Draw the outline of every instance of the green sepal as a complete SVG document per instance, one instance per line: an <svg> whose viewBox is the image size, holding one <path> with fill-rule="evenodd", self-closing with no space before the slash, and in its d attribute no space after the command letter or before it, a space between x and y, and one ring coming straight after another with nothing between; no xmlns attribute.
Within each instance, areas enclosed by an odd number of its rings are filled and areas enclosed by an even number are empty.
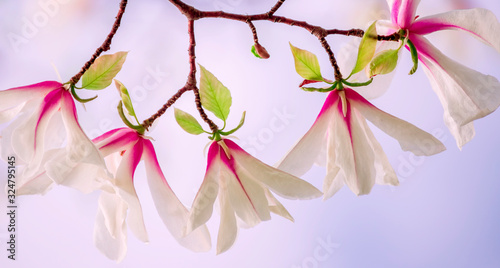
<svg viewBox="0 0 500 268"><path fill-rule="evenodd" d="M97 95L91 98L87 99L83 99L78 96L75 90L75 85L71 84L70 87L70 91L74 99L81 103L86 103L91 101L97 98L98 97Z"/></svg>
<svg viewBox="0 0 500 268"><path fill-rule="evenodd" d="M174 107L174 112L175 118L180 127L189 134L198 135L205 132L207 133L209 132L204 131L202 127L196 119L190 114L179 109L175 108Z"/></svg>
<svg viewBox="0 0 500 268"><path fill-rule="evenodd" d="M244 111L242 115L242 118L241 118L239 123L237 127L231 130L226 132L220 131L218 132L222 135L226 136L231 134L235 132L240 129L243 125L245 121L246 111Z"/></svg>
<svg viewBox="0 0 500 268"><path fill-rule="evenodd" d="M122 100L120 101L117 107L119 115L122 120L128 127L137 131L138 133L143 134L145 133L145 128L141 125L133 125L127 118L124 113Z"/></svg>
<svg viewBox="0 0 500 268"><path fill-rule="evenodd" d="M260 58L258 59L263 59L257 52L255 46L256 45L252 45L251 51L255 57Z"/></svg>
<svg viewBox="0 0 500 268"><path fill-rule="evenodd" d="M373 81L373 76L371 79L366 82L359 83L355 83L349 82L345 80L342 80L342 83L348 86L353 87L359 87L366 86L370 85Z"/></svg>
<svg viewBox="0 0 500 268"><path fill-rule="evenodd" d="M418 67L418 53L416 48L410 39L407 39L407 43L410 49L411 54L413 63L413 68L410 70L409 75L412 75L417 71Z"/></svg>
<svg viewBox="0 0 500 268"><path fill-rule="evenodd" d="M378 40L377 37L376 24L375 20L368 28L365 32L360 43L358 51L357 60L355 66L352 71L349 77L363 70L370 62L375 54L376 46Z"/></svg>
<svg viewBox="0 0 500 268"><path fill-rule="evenodd" d="M307 80L318 81L324 81L322 76L320 70L319 62L316 55L306 50L298 49L300 48L294 47L290 42L290 46L294 59L296 72L302 77Z"/></svg>

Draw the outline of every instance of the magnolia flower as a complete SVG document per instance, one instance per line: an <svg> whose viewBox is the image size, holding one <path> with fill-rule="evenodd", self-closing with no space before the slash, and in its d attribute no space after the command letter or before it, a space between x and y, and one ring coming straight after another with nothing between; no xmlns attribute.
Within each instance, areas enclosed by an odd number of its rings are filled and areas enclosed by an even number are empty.
<svg viewBox="0 0 500 268"><path fill-rule="evenodd" d="M99 206L94 233L94 240L97 247L109 258L119 261L123 259L126 253L127 233L127 223L137 238L144 242L148 242L148 236L144 224L142 210L134 185L134 173L140 161L144 159L149 187L157 210L163 222L174 237L180 244L194 251L206 251L210 249L210 237L205 225L188 236L184 236L184 231L188 216L188 211L182 204L169 186L161 170L151 141L130 128L120 128L108 132L93 140L96 145L109 164L110 169L114 174L114 178L107 178L109 183L105 186L99 200ZM118 165L113 168L113 159L118 160Z"/></svg>
<svg viewBox="0 0 500 268"><path fill-rule="evenodd" d="M423 36L441 30L462 30L472 35L500 52L500 25L494 14L490 10L480 9L458 10L421 18L415 15L419 0L387 0L391 12L391 22L384 22L394 31L405 30L409 39L414 45L418 53L418 58L424 66L424 70L430 81L444 108L444 121L454 136L460 148L473 138L474 134L473 120L484 117L494 111L500 104L500 82L492 76L482 74L458 63L445 56Z"/></svg>
<svg viewBox="0 0 500 268"><path fill-rule="evenodd" d="M250 155L229 139L223 139L212 143L209 149L205 178L194 200L187 227L187 233L195 230L206 222L211 217L215 200L218 195L221 213L221 219L218 236L217 249L217 254L224 252L232 246L237 236L237 225L236 216L241 220L244 226L252 227L263 221L270 220L270 211L291 220L294 220L280 202L272 195L271 191L283 197L290 199L309 199L318 197L322 194L312 185L300 179L265 164Z"/></svg>
<svg viewBox="0 0 500 268"><path fill-rule="evenodd" d="M393 185L398 185L398 179L385 154L367 124L366 119L389 135L398 140L403 150L412 152L416 155L432 155L445 150L444 145L431 135L409 123L384 112L374 106L352 89L346 88L342 91L335 90L329 93L320 113L310 130L304 136L278 164L278 168L295 175L300 176L307 172L315 162L323 163L326 155L327 172L323 185L324 199L331 198L345 183L357 195L368 194L375 183Z"/></svg>
<svg viewBox="0 0 500 268"><path fill-rule="evenodd" d="M17 164L25 165L23 173L17 178L18 194L42 194L49 190L54 181L63 184L72 185L84 191L89 191L93 187L86 183L88 175L97 174L98 170L104 169L104 162L97 149L80 127L73 98L66 86L58 82L48 81L23 87L9 89L0 92L0 124L8 122L15 118L1 133L0 149L2 158L6 160L9 155L15 155ZM64 148L59 148L63 142L67 142Z"/></svg>

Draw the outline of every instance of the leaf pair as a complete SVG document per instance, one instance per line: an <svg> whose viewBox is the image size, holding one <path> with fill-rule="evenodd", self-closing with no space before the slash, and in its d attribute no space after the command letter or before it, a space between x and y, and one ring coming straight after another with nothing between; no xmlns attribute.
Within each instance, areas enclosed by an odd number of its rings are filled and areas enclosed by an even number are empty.
<svg viewBox="0 0 500 268"><path fill-rule="evenodd" d="M235 129L225 132L223 131L225 127L232 103L232 98L229 89L222 84L216 77L202 66L199 64L201 70L200 85L200 97L202 105L205 109L213 113L213 114L224 122L224 126L218 133L224 135L228 135L233 133L243 125L245 117L245 113L244 112L239 125ZM205 131L196 119L188 113L176 108L175 111L175 117L178 124L187 132L194 135L198 135L202 133L217 134Z"/></svg>

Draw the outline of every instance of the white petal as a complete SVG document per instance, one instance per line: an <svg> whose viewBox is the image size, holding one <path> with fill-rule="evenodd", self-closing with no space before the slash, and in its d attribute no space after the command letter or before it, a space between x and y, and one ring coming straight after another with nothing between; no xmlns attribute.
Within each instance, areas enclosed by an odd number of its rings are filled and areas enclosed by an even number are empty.
<svg viewBox="0 0 500 268"><path fill-rule="evenodd" d="M299 177L305 174L313 165L322 152L322 150L325 146L325 138L328 124L331 119L331 114L329 109L332 103L336 101L336 95L330 94L325 102L321 111L313 125L309 130L292 148L279 163L276 164L277 168L291 174Z"/></svg>
<svg viewBox="0 0 500 268"><path fill-rule="evenodd" d="M240 169L243 173L248 172L249 177L264 184L277 194L288 199L309 199L316 198L322 195L321 192L309 183L294 176L280 170L272 167L264 163L250 155L233 142L226 139L226 143L231 150L232 156L234 157L237 164L237 173Z"/></svg>
<svg viewBox="0 0 500 268"><path fill-rule="evenodd" d="M427 41L424 37L414 36L412 40L417 48L420 56L421 61L425 66L424 70L431 82L432 87L438 96L444 108L444 120L453 135L457 141L457 145L461 148L464 144L471 140L474 134L472 125L469 125L473 120L481 118L496 110L500 104L500 82L494 77L482 74L476 71L466 67L450 59L444 55L436 48Z"/></svg>
<svg viewBox="0 0 500 268"><path fill-rule="evenodd" d="M116 184L119 196L127 203L129 210L127 218L127 222L135 236L140 240L144 242L148 242L148 236L145 227L143 217L142 208L135 190L133 182L133 178L135 170L142 156L143 150L143 146L142 142L137 142L133 147L125 152L116 173Z"/></svg>
<svg viewBox="0 0 500 268"><path fill-rule="evenodd" d="M486 44L491 46L500 52L500 25L494 13L486 9L479 8L463 10L456 10L431 16L419 18L412 26L409 32L422 35L441 30L451 29L462 30L471 34Z"/></svg>
<svg viewBox="0 0 500 268"><path fill-rule="evenodd" d="M214 203L219 191L219 185L218 181L220 177L220 171L222 163L219 157L219 151L220 147L214 142L210 148L208 155L208 161L205 177L195 198L191 209L187 226L186 233L189 233L206 223L210 218L212 216Z"/></svg>
<svg viewBox="0 0 500 268"><path fill-rule="evenodd" d="M40 165L45 150L44 145L46 129L52 116L56 113L60 106L61 91L52 91L47 95L39 108L30 118L13 131L12 142L13 149L18 157L29 164L25 171L27 177L36 173Z"/></svg>
<svg viewBox="0 0 500 268"><path fill-rule="evenodd" d="M148 140L144 140L144 158L149 186L155 206L161 219L175 239L183 246L197 252L210 250L211 246L210 236L206 226L202 226L184 237L184 232L188 217L189 212L180 201L169 186L162 172L156 157L152 143Z"/></svg>
<svg viewBox="0 0 500 268"><path fill-rule="evenodd" d="M346 94L351 101L352 106L361 112L364 117L370 121L376 126L389 135L398 140L403 150L412 152L416 155L432 155L444 151L446 148L441 142L430 134L405 121L391 115L380 110L364 99L353 90L346 90Z"/></svg>
<svg viewBox="0 0 500 268"><path fill-rule="evenodd" d="M94 144L86 135L81 128L78 122L75 105L72 97L70 93L65 91L63 94L61 109L62 116L68 139L66 149L66 156L68 160L77 163L81 162L95 165L104 169L106 168L103 158Z"/></svg>
<svg viewBox="0 0 500 268"><path fill-rule="evenodd" d="M269 208L272 213L276 214L285 218L293 222L294 222L294 219L286 209L274 196L267 188L264 188L264 190L266 197L268 201Z"/></svg>
<svg viewBox="0 0 500 268"><path fill-rule="evenodd" d="M99 203L94 230L94 243L99 250L107 257L118 262L120 262L126 256L127 248L127 235L126 222L125 222L127 206L125 202L117 195L104 192L103 191L99 199Z"/></svg>
<svg viewBox="0 0 500 268"><path fill-rule="evenodd" d="M234 243L236 239L238 231L236 220L227 192L221 192L219 195L219 199L221 211L221 217L217 241L217 254L220 254L228 250ZM225 184L222 188L228 188Z"/></svg>

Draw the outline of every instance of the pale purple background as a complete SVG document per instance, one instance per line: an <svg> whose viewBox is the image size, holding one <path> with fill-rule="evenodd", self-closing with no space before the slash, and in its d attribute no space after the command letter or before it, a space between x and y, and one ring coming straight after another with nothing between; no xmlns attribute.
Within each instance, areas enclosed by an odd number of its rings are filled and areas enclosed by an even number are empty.
<svg viewBox="0 0 500 268"><path fill-rule="evenodd" d="M435 134L449 149L434 157L418 158L401 150L397 142L377 129L372 128L388 156L402 184L398 187L375 186L370 196L357 197L345 187L329 201L314 200L302 202L281 200L295 218L295 224L276 216L250 230L241 229L235 244L227 253L216 256L215 250L197 255L183 248L172 239L156 213L144 176L142 163L136 175L136 185L144 210L145 219L151 242L142 244L130 232L126 259L118 265L104 257L93 245L92 236L98 193L86 195L65 187L56 187L44 196L24 196L18 198L17 262L8 261L6 255L5 193L0 193L0 267L215 267L500 267L500 141L500 116L498 112L476 122L477 137L460 151L442 121L442 109L421 69L412 78L406 75L411 66L409 53L404 53L395 79L385 96L373 101L378 107ZM288 42L318 54L324 76L332 77L332 71L323 51L316 39L302 29L265 22L255 22L261 42L272 55L267 61L256 59L249 51L253 40L245 23L217 20L196 21L197 60L220 79L232 91L233 105L228 126L236 126L242 112L247 110L247 123L236 135L245 148L267 163L274 164L309 129L326 95L302 92L297 87L301 80L295 72ZM120 1L74 0L56 1L0 0L0 90L47 80L59 80L50 63L55 64L65 82L77 72L108 34ZM111 52L130 51L122 72L117 77L129 88L140 118L145 118L156 111L185 81L188 70L186 20L167 0L131 1L113 43ZM209 139L185 134L175 123L170 109L150 135L156 139L155 144L163 170L170 184L184 204L189 207L203 177L206 161L202 151ZM385 0L323 1L288 0L278 13L330 28L366 27L369 20L387 15ZM500 78L500 55L466 34L451 32L430 35L430 40L455 60ZM81 124L91 137L122 125L115 110L118 100L116 90L110 87L84 109L78 106ZM252 14L267 11L275 2L268 0L202 0L188 2L207 10L223 9L227 11ZM500 3L491 0L429 1L423 0L417 13L423 16L458 8L485 7L500 15ZM316 167L303 178L320 187L325 169ZM188 92L175 106L194 113L193 96ZM328 38L336 53L349 38L332 36ZM219 214L215 212L208 224L215 244ZM48 12L39 3L56 2L56 12ZM23 36L25 42L14 45L8 39L14 35ZM6 172L6 164L0 164L2 189ZM284 112L293 115L284 119L278 115ZM30 24L33 28L23 33ZM156 80L150 75L156 72Z"/></svg>

